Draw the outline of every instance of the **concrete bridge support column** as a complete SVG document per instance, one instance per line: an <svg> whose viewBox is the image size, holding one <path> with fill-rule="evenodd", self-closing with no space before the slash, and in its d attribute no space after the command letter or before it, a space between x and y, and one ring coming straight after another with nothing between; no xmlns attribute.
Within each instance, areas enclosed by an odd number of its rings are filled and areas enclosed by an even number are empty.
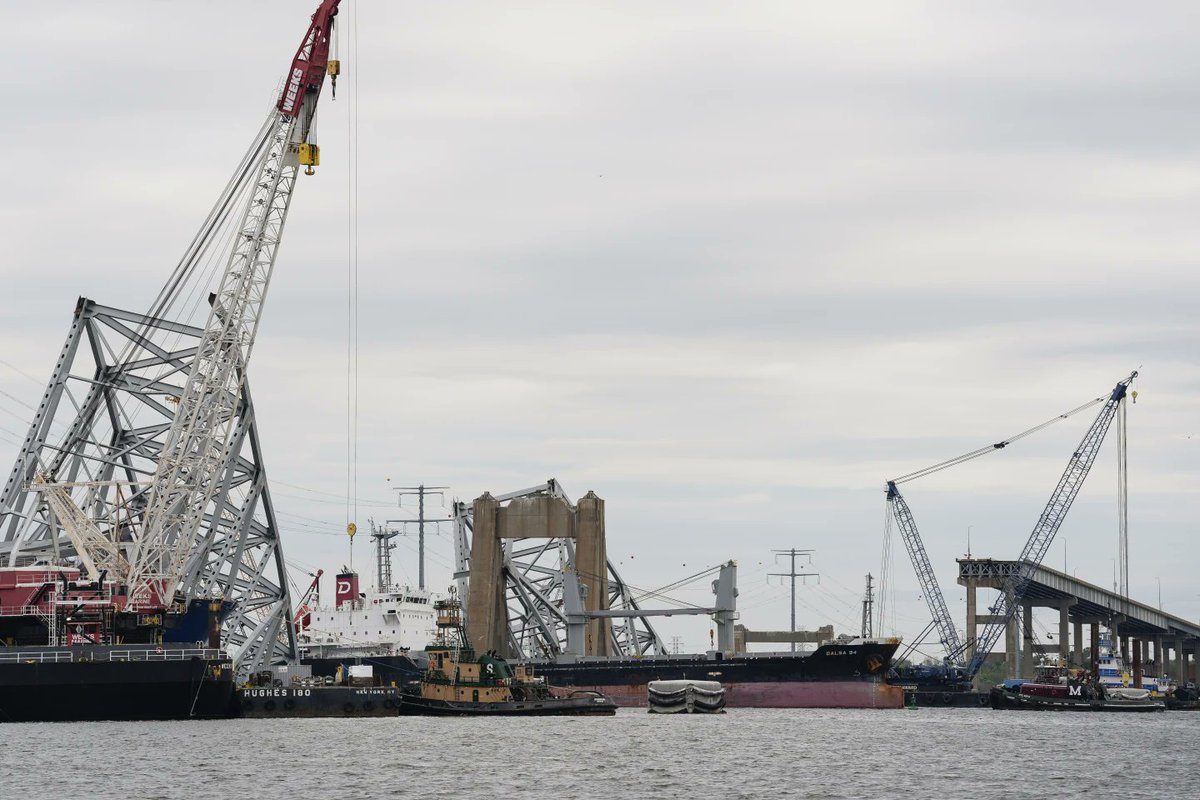
<svg viewBox="0 0 1200 800"><path fill-rule="evenodd" d="M969 580L965 584L966 592L966 626L965 633L968 644L964 654L965 661L969 663L973 660L976 650L975 642L977 637L977 581Z"/></svg>
<svg viewBox="0 0 1200 800"><path fill-rule="evenodd" d="M1060 664L1067 665L1070 659L1069 636L1069 613L1070 607L1066 602L1059 606L1059 629L1058 631Z"/></svg>
<svg viewBox="0 0 1200 800"><path fill-rule="evenodd" d="M479 653L494 649L505 656L509 656L507 608L505 601L505 584L502 576L503 556L502 542L497 535L497 510L500 504L487 492L473 502L473 527L471 561L471 581L466 606L467 637L472 647Z"/></svg>
<svg viewBox="0 0 1200 800"><path fill-rule="evenodd" d="M1099 651L1099 624L1093 621L1090 625L1090 654L1088 669L1093 677L1098 677Z"/></svg>
<svg viewBox="0 0 1200 800"><path fill-rule="evenodd" d="M587 610L606 610L608 606L608 588L604 501L590 491L576 502L576 570L581 582L587 589L584 605ZM586 655L606 656L610 654L612 620L605 618L598 618L587 621Z"/></svg>
<svg viewBox="0 0 1200 800"><path fill-rule="evenodd" d="M1034 664L1033 617L1033 606L1027 604L1022 607L1022 632L1021 673L1020 677L1031 678L1034 672Z"/></svg>
<svg viewBox="0 0 1200 800"><path fill-rule="evenodd" d="M1006 672L1006 678L1010 679L1018 677L1018 637L1016 615L1008 621L1006 628L1005 652Z"/></svg>
<svg viewBox="0 0 1200 800"><path fill-rule="evenodd" d="M1142 688L1142 640L1135 638L1132 642L1132 658L1131 675L1132 685L1137 688Z"/></svg>
<svg viewBox="0 0 1200 800"><path fill-rule="evenodd" d="M1137 654L1144 670L1148 667L1149 655L1149 645L1147 639L1140 639Z"/></svg>
<svg viewBox="0 0 1200 800"><path fill-rule="evenodd" d="M1078 667L1083 667L1083 655L1084 647L1082 630L1083 626L1082 622L1076 621L1074 624L1073 651L1072 664Z"/></svg>

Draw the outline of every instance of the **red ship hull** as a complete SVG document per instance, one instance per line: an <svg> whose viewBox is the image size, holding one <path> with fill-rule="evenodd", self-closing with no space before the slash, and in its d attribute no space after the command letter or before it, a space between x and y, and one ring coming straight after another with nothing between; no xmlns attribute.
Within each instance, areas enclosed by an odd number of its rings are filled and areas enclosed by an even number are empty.
<svg viewBox="0 0 1200 800"><path fill-rule="evenodd" d="M766 681L742 683L723 683L726 693L726 706L732 708L876 708L898 709L904 707L904 693L902 688L882 682L855 681L802 682L782 681ZM572 686L602 693L622 707L648 707L647 684L623 685Z"/></svg>

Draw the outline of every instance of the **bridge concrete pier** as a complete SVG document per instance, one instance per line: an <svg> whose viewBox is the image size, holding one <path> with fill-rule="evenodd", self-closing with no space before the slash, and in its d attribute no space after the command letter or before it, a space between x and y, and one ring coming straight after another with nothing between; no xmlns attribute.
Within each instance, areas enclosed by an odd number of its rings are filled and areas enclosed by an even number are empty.
<svg viewBox="0 0 1200 800"><path fill-rule="evenodd" d="M1033 631L1033 606L1025 603L1022 607L1022 628L1023 644L1021 652L1021 665L1020 674L1016 677L1029 678L1034 676Z"/></svg>
<svg viewBox="0 0 1200 800"><path fill-rule="evenodd" d="M1071 665L1096 669L1100 624L1111 630L1113 650L1123 658L1126 668L1144 675L1165 674L1178 683L1197 682L1200 640L1199 624L1047 567L988 559L960 559L958 583L967 589L966 659L975 657L980 624L1002 622L992 613L979 614L979 587L1009 592L1019 576L1029 577L1019 610L1023 633L1019 633L1016 613L1006 626L1004 660L1006 677L1032 676L1035 653L1054 653ZM1037 645L1032 638L1033 608L1057 608L1059 641L1053 645ZM1091 651L1086 664L1083 651ZM1084 625L1091 627L1085 640Z"/></svg>
<svg viewBox="0 0 1200 800"><path fill-rule="evenodd" d="M1069 658L1070 654L1069 645L1069 627L1070 623L1069 614L1071 604L1065 602L1059 605L1059 628L1058 633L1059 655L1060 663L1064 665L1069 664Z"/></svg>
<svg viewBox="0 0 1200 800"><path fill-rule="evenodd" d="M1073 642L1073 651L1071 661L1072 666L1079 667L1083 667L1083 654L1085 646L1083 640L1083 623L1079 620L1075 620L1073 624L1074 631Z"/></svg>
<svg viewBox="0 0 1200 800"><path fill-rule="evenodd" d="M1142 688L1142 655L1141 640L1133 639L1131 674L1132 685L1136 688Z"/></svg>

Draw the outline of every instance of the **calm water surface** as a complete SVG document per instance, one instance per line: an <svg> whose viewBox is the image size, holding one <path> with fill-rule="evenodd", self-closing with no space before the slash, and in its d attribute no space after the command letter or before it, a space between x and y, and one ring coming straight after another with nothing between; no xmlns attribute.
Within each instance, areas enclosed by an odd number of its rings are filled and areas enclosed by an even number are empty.
<svg viewBox="0 0 1200 800"><path fill-rule="evenodd" d="M1032 798L1200 798L1200 713L1129 715L1031 713L941 709L892 711L736 709L723 716L660 716L625 708L614 718L482 720L420 718L166 723L19 724L1 726L0 798L7 800L114 798L329 798L340 800L383 797L464 798L777 798L962 798L972 800Z"/></svg>

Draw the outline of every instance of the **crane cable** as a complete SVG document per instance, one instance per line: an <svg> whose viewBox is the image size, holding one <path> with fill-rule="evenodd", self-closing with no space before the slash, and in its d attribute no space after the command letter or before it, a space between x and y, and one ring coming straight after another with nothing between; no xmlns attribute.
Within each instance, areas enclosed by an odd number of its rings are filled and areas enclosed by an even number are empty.
<svg viewBox="0 0 1200 800"><path fill-rule="evenodd" d="M358 506L357 490L358 442L358 185L358 81L355 73L355 80L350 83L347 114L347 290L346 391L347 415L346 442L347 452L346 469L346 531L350 538L351 556ZM347 32L347 56L357 69L357 6L352 12L348 3L346 10L349 24ZM339 49L341 27L339 23L334 46Z"/></svg>
<svg viewBox="0 0 1200 800"><path fill-rule="evenodd" d="M1005 439L932 465L895 478L891 482L898 485L932 474L1004 448L1017 441L1074 415L1106 401L1108 397L1098 397L1066 412Z"/></svg>

